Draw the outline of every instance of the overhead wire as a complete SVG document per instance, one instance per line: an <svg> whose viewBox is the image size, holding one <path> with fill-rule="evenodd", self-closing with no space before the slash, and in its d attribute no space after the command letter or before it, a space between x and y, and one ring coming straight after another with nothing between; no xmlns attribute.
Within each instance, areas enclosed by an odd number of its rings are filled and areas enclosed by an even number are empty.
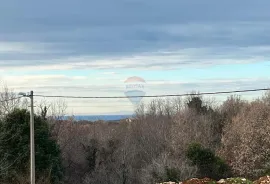
<svg viewBox="0 0 270 184"><path fill-rule="evenodd" d="M207 95L212 95L223 94L242 93L251 92L266 91L270 90L270 88L262 88L258 89L252 89L242 90L224 91L210 92L194 93L176 94L159 95L155 95L135 96L71 96L53 95L33 95L37 97L57 98L65 98L82 99L111 99L130 98L137 98L141 97L146 98L167 97L179 97L188 96Z"/></svg>

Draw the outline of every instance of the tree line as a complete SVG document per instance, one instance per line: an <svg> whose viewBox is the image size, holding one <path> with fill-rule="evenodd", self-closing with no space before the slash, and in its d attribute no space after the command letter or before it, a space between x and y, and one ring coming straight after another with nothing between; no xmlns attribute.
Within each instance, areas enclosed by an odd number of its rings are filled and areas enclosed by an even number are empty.
<svg viewBox="0 0 270 184"><path fill-rule="evenodd" d="M238 96L231 96L220 104L215 104L215 102L198 95L194 95L184 98L157 98L146 104L141 104L136 110L136 114L132 122L121 121L112 123L103 121L95 122L82 121L78 122L73 119L64 120L60 118L64 113L66 106L61 100L52 104L41 103L35 117L37 182L47 184L69 183L92 184L100 183L109 184L126 184L137 183L148 184L167 181L181 181L195 177L207 177L217 179L234 176L252 179L262 176L270 172L270 138L269 134L270 112L270 94L267 93L252 101L247 101ZM0 113L1 117L0 126L0 183L27 183L29 179L29 113L26 106L27 102L15 101L1 104ZM9 91L2 91L0 98L4 99L13 94Z"/></svg>

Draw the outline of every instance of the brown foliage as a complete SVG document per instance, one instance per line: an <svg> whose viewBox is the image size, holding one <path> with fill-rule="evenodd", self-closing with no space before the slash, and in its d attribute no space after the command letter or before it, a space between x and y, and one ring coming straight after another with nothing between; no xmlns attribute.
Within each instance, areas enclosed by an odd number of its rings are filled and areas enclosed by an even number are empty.
<svg viewBox="0 0 270 184"><path fill-rule="evenodd" d="M232 122L226 125L224 129L224 134L222 140L222 146L221 153L226 159L232 168L235 174L241 176L256 177L263 173L263 172L267 167L269 163L270 143L269 130L270 132L269 122L270 124L270 106L266 104L264 100L258 100L251 103L247 103L243 106L238 114L232 118Z"/></svg>
<svg viewBox="0 0 270 184"><path fill-rule="evenodd" d="M238 97L232 96L218 108L214 109L208 108L208 103L204 102L189 105L181 103L185 100L178 98L169 100L167 99L156 99L147 105L141 105L137 110L137 115L132 122L128 122L124 121L111 123L105 122L88 122L86 121L76 122L71 117L69 120L63 121L56 118L52 122L52 134L57 139L61 149L66 172L65 183L82 183L86 184L99 183L110 183L114 184L122 183L126 184L133 183L155 183L156 179L153 173L159 177L163 176L165 172L165 167L176 168L180 171L179 176L182 181L194 177L198 177L196 167L192 167L185 156L185 152L188 145L193 142L197 142L210 149L217 152L221 157L225 158L232 168L235 174L240 176L257 177L264 169L268 167L270 142L268 134L269 130L270 112L270 98L266 96L259 100L249 103L242 100ZM206 179L195 179L184 181L187 183L205 183ZM89 154L93 156L94 160L92 166L88 160ZM194 110L194 108L203 108L203 112Z"/></svg>

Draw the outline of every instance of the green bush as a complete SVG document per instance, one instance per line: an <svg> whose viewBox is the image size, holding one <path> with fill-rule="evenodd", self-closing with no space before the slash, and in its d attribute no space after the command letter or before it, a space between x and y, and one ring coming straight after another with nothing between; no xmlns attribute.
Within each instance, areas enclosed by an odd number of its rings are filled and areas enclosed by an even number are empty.
<svg viewBox="0 0 270 184"><path fill-rule="evenodd" d="M166 167L165 170L165 181L179 182L180 178L179 175L180 171L178 169L174 168L172 168Z"/></svg>
<svg viewBox="0 0 270 184"><path fill-rule="evenodd" d="M7 167L0 171L0 178L1 182L16 183L20 183L15 179L21 176L26 176L24 177L29 178L30 149L30 127L29 123L30 119L30 113L25 110L20 110L16 109L5 117L0 123L0 158L2 158L2 165L6 165ZM45 178L49 177L52 183L60 183L63 176L63 171L59 146L57 145L56 141L51 138L48 124L44 118L40 116L34 116L35 128L35 157L36 175L37 179L46 177Z"/></svg>
<svg viewBox="0 0 270 184"><path fill-rule="evenodd" d="M215 155L210 149L204 148L199 144L195 143L189 145L186 155L189 160L190 160L192 165L196 165L198 167L199 171L200 177L208 177L217 180L221 178L225 178L230 176L230 169L228 165L220 158L216 156Z"/></svg>

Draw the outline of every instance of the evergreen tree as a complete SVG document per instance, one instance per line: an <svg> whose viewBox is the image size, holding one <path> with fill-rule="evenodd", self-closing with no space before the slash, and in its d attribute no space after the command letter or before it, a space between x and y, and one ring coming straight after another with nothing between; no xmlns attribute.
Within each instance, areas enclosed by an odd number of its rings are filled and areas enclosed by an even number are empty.
<svg viewBox="0 0 270 184"><path fill-rule="evenodd" d="M213 179L220 180L218 179L225 178L231 176L231 171L228 165L220 157L216 156L214 152L207 148L203 148L200 144L196 143L192 143L194 144L190 144L186 154L187 158L191 160L192 165L196 165L199 169L200 177L209 177Z"/></svg>
<svg viewBox="0 0 270 184"><path fill-rule="evenodd" d="M0 157L3 160L1 164L7 166L0 171L0 180L3 182L13 183L17 183L18 176L22 176L29 177L30 161L30 114L27 110L23 110L15 109L14 111L6 115L0 123ZM34 116L35 129L35 158L36 174L36 178L49 177L51 183L60 183L63 176L63 170L61 162L60 150L55 140L51 138L48 124L45 118L41 116Z"/></svg>

